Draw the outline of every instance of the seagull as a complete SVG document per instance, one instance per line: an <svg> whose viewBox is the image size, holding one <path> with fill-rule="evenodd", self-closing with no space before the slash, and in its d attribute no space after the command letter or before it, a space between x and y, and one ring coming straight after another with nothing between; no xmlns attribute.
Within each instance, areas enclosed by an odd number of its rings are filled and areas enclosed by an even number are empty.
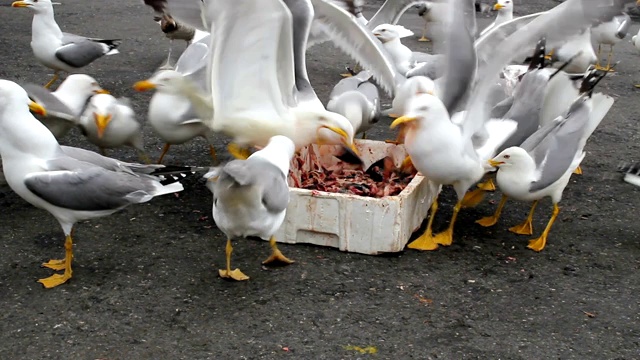
<svg viewBox="0 0 640 360"><path fill-rule="evenodd" d="M185 40L188 48L192 43L197 42L209 34L209 33L195 28L181 22L176 21L168 12L162 12L154 15L154 20L159 24L162 31L170 41L170 44L166 62L159 69L163 70L166 69L172 69L172 66L170 65L171 59L173 40Z"/></svg>
<svg viewBox="0 0 640 360"><path fill-rule="evenodd" d="M58 140L62 139L68 132L69 130L77 125L80 116L89 98L97 94L108 94L108 91L100 87L96 80L92 77L85 74L71 74L60 84L56 90L52 92L40 85L32 84L23 84L22 86L27 92L30 98L47 109L47 117L37 116L42 122L53 134Z"/></svg>
<svg viewBox="0 0 640 360"><path fill-rule="evenodd" d="M354 129L354 134L363 133L362 139L366 138L366 131L372 126L379 121L381 116L380 103L380 95L377 86L370 82L371 73L367 71L362 71L352 77L343 79L336 84L329 96L330 99L326 106L327 110L341 114L350 121Z"/></svg>
<svg viewBox="0 0 640 360"><path fill-rule="evenodd" d="M622 180L628 183L636 186L640 186L640 163L636 162L635 163L631 162L622 162L618 167L617 171L624 174Z"/></svg>
<svg viewBox="0 0 640 360"><path fill-rule="evenodd" d="M172 145L182 144L197 137L204 137L209 143L210 156L216 161L216 153L213 146L214 138L214 133L199 116L190 100L182 94L186 91L200 91L189 89L198 86L192 81L192 77L186 76L175 70L161 70L148 79L134 83L135 91L156 90L149 104L147 119L154 131L165 143L163 150L157 163L161 163Z"/></svg>
<svg viewBox="0 0 640 360"><path fill-rule="evenodd" d="M421 38L418 39L418 41L423 42L427 42L432 41L426 37L427 31L427 27L429 23L438 23L448 16L447 12L448 10L446 3L441 3L429 1L426 1L421 4L417 5L418 11L418 15L424 19L425 23L422 34Z"/></svg>
<svg viewBox="0 0 640 360"><path fill-rule="evenodd" d="M347 151L358 154L353 141L354 132L353 127L344 116L326 110L311 87L306 72L305 55L309 24L305 25L303 9L296 8L296 18L282 0L267 0L259 3L251 2L234 3L226 1L212 1L208 7L210 16L215 24L212 34L212 63L209 67L212 95L211 109L215 109L215 116L203 119L214 131L224 133L234 139L227 149L235 158L246 159L249 146L265 146L272 136L285 135L294 141L298 149L320 140L326 144L342 145ZM332 6L328 3L318 2L319 6ZM243 18L242 25L235 20Z"/></svg>
<svg viewBox="0 0 640 360"><path fill-rule="evenodd" d="M625 38L629 31L632 21L629 15L625 13L621 13L620 15L614 17L609 21L604 22L591 28L592 37L598 45L597 60L596 69L607 71L612 71L611 62L613 54L613 50L614 46ZM609 45L609 51L607 61L607 65L603 67L600 64L601 44L605 44Z"/></svg>
<svg viewBox="0 0 640 360"><path fill-rule="evenodd" d="M400 25L382 24L373 29L373 35L380 40L399 73L406 76L408 72L414 68L420 63L424 63L431 64L446 61L443 54L433 55L420 52L415 52L402 43L400 39L409 36L414 35L412 31ZM432 78L434 80L441 75L441 72L435 71Z"/></svg>
<svg viewBox="0 0 640 360"><path fill-rule="evenodd" d="M213 218L217 226L227 236L226 253L226 268L219 270L220 277L240 281L250 279L238 269L231 270L232 238L255 236L271 241L272 254L263 264L279 261L289 265L294 262L283 255L277 247L276 240L274 236L284 221L289 200L289 189L287 181L290 163L295 152L295 143L285 136L277 135L272 137L264 148L252 154L245 160L234 160L221 167L216 168L203 176L208 179L207 186L213 194L213 205L212 210Z"/></svg>
<svg viewBox="0 0 640 360"><path fill-rule="evenodd" d="M79 126L82 132L90 142L96 145L100 148L101 154L104 155L106 148L114 148L122 146L130 146L137 150L139 155L145 162L149 162L149 158L145 153L142 132L142 126L136 119L135 113L132 108L130 100L126 98L116 98L109 94L99 94L91 97L84 112L80 117Z"/></svg>
<svg viewBox="0 0 640 360"><path fill-rule="evenodd" d="M54 70L54 76L44 87L49 88L58 78L58 72L63 71L70 73L74 73L105 55L111 55L119 53L117 49L120 43L120 39L113 39L109 40L90 38L62 32L55 20L52 2L48 0L25 0L12 2L12 7L25 7L34 10L34 15L32 25L32 37L31 46L36 59L46 66Z"/></svg>
<svg viewBox="0 0 640 360"><path fill-rule="evenodd" d="M546 244L549 232L559 213L558 204L561 200L564 189L567 185L572 174L585 156L584 147L588 139L610 109L614 102L613 98L599 93L593 95L589 93L580 96L571 107L565 117L560 117L537 131L519 146L507 148L488 162L498 168L496 180L503 195L494 215L487 218L491 222L496 223L508 197L523 201L533 201L528 217L522 224L509 228L513 233L531 235L533 214L538 201L546 196L551 197L553 208L552 216L540 237L529 241L528 248L537 251L543 250Z"/></svg>
<svg viewBox="0 0 640 360"><path fill-rule="evenodd" d="M183 191L183 186L172 178L165 186L156 176L133 172L125 167L121 170L108 169L90 162L79 160L66 154L49 130L29 113L29 109L37 113L47 113L42 106L31 101L25 90L12 81L0 80L0 152L6 181L12 190L29 203L48 212L57 219L65 234L65 258L61 260L52 260L42 265L53 270L64 270L64 274L56 274L38 281L47 289L63 284L72 277L73 242L72 238L74 226L77 222L110 215L132 204L146 202L157 196ZM75 152L82 154L82 150Z"/></svg>
<svg viewBox="0 0 640 360"><path fill-rule="evenodd" d="M479 37L484 35L494 28L500 25L513 19L513 0L498 0L494 6L493 5L493 10L498 11L495 21L480 32Z"/></svg>

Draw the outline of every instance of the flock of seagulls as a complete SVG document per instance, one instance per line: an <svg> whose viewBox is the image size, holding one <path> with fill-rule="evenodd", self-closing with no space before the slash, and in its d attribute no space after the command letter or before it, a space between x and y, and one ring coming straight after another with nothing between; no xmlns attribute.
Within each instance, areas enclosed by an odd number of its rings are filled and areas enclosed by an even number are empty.
<svg viewBox="0 0 640 360"><path fill-rule="evenodd" d="M186 49L172 66L170 50L166 63L152 75L131 85L138 91L154 91L147 114L149 124L166 145L157 164L153 164L145 152L140 126L128 100L110 95L93 77L80 73L85 66L105 56L118 53L119 39L96 39L62 32L55 20L51 0L21 0L11 6L33 10L31 48L36 59L56 74L45 86L0 80L0 154L8 185L26 201L51 213L59 222L66 237L64 259L48 261L43 266L63 273L39 280L46 288L56 287L72 278L73 230L77 221L106 216L129 206L183 190L180 179L202 170L213 195L212 213L217 226L227 236L226 263L219 276L240 281L250 277L231 267L232 238L256 236L269 241L273 252L265 262L294 263L279 251L274 235L284 220L289 199L288 168L299 151L311 144L337 145L350 155L342 160L360 163L355 137L382 123L385 115L395 118L389 126L400 129L396 142L404 145L409 155L406 160L436 185L452 185L458 198L448 229L436 235L431 231L439 201L433 201L427 230L408 246L424 251L452 244L457 215L462 208L478 205L487 191L501 190L503 197L494 214L476 221L480 226L495 226L507 199L532 202L530 214L522 224L510 228L514 233L532 235L532 216L539 200L550 196L554 208L547 226L538 238L531 240L528 247L539 252L545 247L565 187L585 156L584 147L615 101L595 88L612 68L613 46L626 36L630 21L624 10L627 1L568 0L547 11L514 18L513 0L498 0L492 7L470 0L429 1L387 0L370 19L364 17L360 0L143 0L168 38L187 41ZM327 105L320 101L307 74L306 49L330 41L356 63L331 92ZM202 136L209 141L211 158L216 161L214 134L224 134L232 141L227 150L237 159L215 167L166 166L161 164L169 148ZM432 41L437 52L416 52L402 43L402 39L415 34L397 23L403 14L415 5L426 23L420 41ZM59 145L59 141L76 125L102 153ZM137 150L145 164L127 163L104 156L106 149L127 146ZM495 21L485 29L477 29L476 12L496 11ZM606 66L600 65L600 45L611 46ZM49 90L60 72L70 73L55 90ZM393 99L389 110L380 106L383 95ZM625 166L629 178L638 166ZM599 45L597 56L591 44L592 36Z"/></svg>

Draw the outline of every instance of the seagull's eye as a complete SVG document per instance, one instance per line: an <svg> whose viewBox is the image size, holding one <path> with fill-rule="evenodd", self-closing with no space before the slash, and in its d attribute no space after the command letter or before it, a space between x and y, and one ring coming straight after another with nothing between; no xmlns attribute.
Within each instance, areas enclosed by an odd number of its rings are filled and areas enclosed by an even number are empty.
<svg viewBox="0 0 640 360"><path fill-rule="evenodd" d="M418 109L420 111L427 111L428 109L428 107L426 106L424 106Z"/></svg>
<svg viewBox="0 0 640 360"><path fill-rule="evenodd" d="M510 155L504 155L503 158L505 159L509 159L510 157Z"/></svg>
<svg viewBox="0 0 640 360"><path fill-rule="evenodd" d="M386 32L386 29L382 29L381 32Z"/></svg>

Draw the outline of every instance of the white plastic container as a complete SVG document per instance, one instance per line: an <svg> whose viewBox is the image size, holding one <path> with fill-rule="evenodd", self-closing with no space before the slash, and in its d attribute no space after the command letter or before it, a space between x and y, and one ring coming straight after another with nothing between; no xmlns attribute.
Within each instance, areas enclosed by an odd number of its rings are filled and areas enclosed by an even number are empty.
<svg viewBox="0 0 640 360"><path fill-rule="evenodd" d="M343 251L374 255L387 252L397 252L402 251L414 231L418 229L426 217L430 207L440 188L418 173L399 195L380 198L367 197L348 194L334 193L290 187L290 201L284 223L276 234L276 241L283 243L305 243L338 248ZM400 165L406 156L405 146L390 144L381 141L357 140L357 147L366 167L388 155L392 156L396 165ZM320 157L320 162L326 166L335 165L338 160L330 154L338 148L331 146L314 146L314 151L324 153ZM296 171L298 165L292 164L292 171ZM290 185L294 184L290 176Z"/></svg>

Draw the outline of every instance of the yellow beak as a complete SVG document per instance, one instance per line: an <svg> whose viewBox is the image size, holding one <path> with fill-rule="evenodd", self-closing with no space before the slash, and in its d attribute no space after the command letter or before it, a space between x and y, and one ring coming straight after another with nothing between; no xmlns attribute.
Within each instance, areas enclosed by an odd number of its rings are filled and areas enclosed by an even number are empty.
<svg viewBox="0 0 640 360"><path fill-rule="evenodd" d="M105 130L107 126L111 120L112 116L111 114L105 115L94 113L94 119L97 127L98 135L97 133L99 140L103 137Z"/></svg>
<svg viewBox="0 0 640 360"><path fill-rule="evenodd" d="M337 127L325 125L321 126L330 130L336 133L341 136L344 142L355 154L360 155L360 154L354 144L353 139L350 139L348 134L342 129Z"/></svg>
<svg viewBox="0 0 640 360"><path fill-rule="evenodd" d="M500 167L498 166L504 164L504 162L502 162L496 161L492 159L487 161L489 162L488 163L493 167Z"/></svg>
<svg viewBox="0 0 640 360"><path fill-rule="evenodd" d="M403 123L412 122L417 120L417 117L403 116L395 119L390 126L391 130L392 129Z"/></svg>
<svg viewBox="0 0 640 360"><path fill-rule="evenodd" d="M109 94L111 93L107 90L103 89L98 89L100 90L95 90L94 93L97 94Z"/></svg>
<svg viewBox="0 0 640 360"><path fill-rule="evenodd" d="M45 116L48 114L47 113L44 107L37 103L32 101L30 101L29 105L28 105L31 112L32 112L39 115Z"/></svg>
<svg viewBox="0 0 640 360"><path fill-rule="evenodd" d="M11 4L12 7L28 7L32 5L24 1L16 1Z"/></svg>
<svg viewBox="0 0 640 360"><path fill-rule="evenodd" d="M496 3L493 8L493 10L497 10L496 11L501 9L505 7L504 6L498 3Z"/></svg>
<svg viewBox="0 0 640 360"><path fill-rule="evenodd" d="M139 91L145 91L153 89L157 88L156 87L156 85L147 80L142 80L144 81L139 81L134 84L133 86L134 90Z"/></svg>

